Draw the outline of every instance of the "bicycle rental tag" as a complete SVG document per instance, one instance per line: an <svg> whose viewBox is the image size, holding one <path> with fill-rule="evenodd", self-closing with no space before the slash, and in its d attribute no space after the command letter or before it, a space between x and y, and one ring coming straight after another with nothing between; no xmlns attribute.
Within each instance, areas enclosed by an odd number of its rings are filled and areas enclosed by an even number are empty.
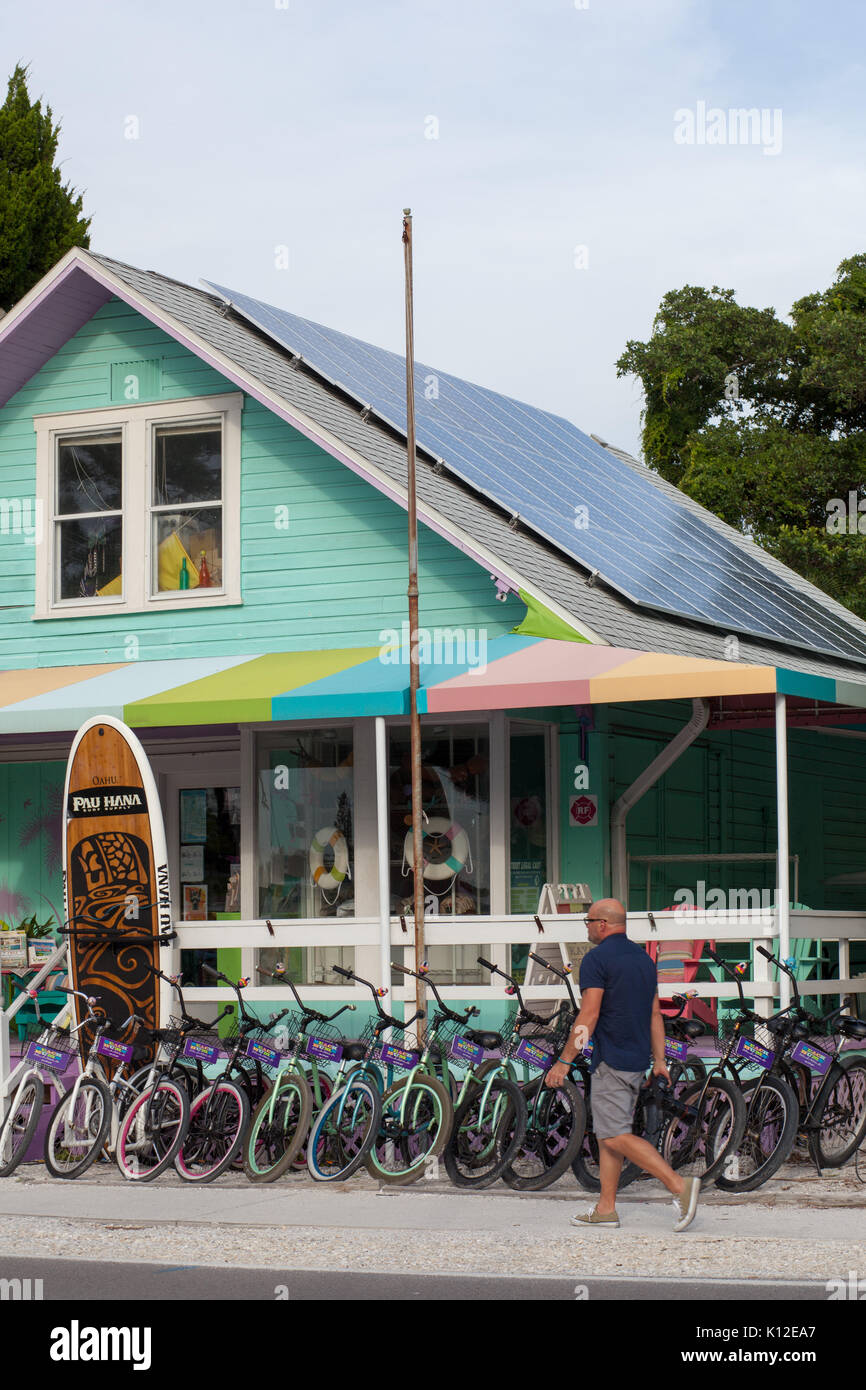
<svg viewBox="0 0 866 1390"><path fill-rule="evenodd" d="M771 1069L775 1055L773 1051L763 1046L752 1039L741 1037L737 1041L734 1050L734 1055L744 1060L749 1061L764 1069Z"/></svg>
<svg viewBox="0 0 866 1390"><path fill-rule="evenodd" d="M219 1055L219 1048L194 1038L187 1038L183 1047L183 1056L207 1064L214 1062Z"/></svg>
<svg viewBox="0 0 866 1390"><path fill-rule="evenodd" d="M811 1044L801 1041L796 1044L791 1053L791 1060L802 1063L812 1071L823 1075L828 1070L834 1058L829 1054Z"/></svg>
<svg viewBox="0 0 866 1390"><path fill-rule="evenodd" d="M483 1059L484 1049L481 1045L473 1043L467 1039L456 1035L451 1041L450 1055L455 1060L472 1064L478 1063Z"/></svg>
<svg viewBox="0 0 866 1390"><path fill-rule="evenodd" d="M688 1046L686 1042L669 1038L665 1038L664 1054L666 1059L673 1061L685 1061L688 1053Z"/></svg>
<svg viewBox="0 0 866 1390"><path fill-rule="evenodd" d="M27 1056L28 1060L44 1066L49 1069L61 1072L65 1070L70 1058L68 1054L58 1049L51 1048L37 1041L33 1041L28 1045Z"/></svg>
<svg viewBox="0 0 866 1390"><path fill-rule="evenodd" d="M133 1047L102 1036L97 1041L96 1049L98 1053L112 1060L120 1062L127 1062L131 1060L133 1053Z"/></svg>
<svg viewBox="0 0 866 1390"><path fill-rule="evenodd" d="M385 1042L382 1046L381 1052L382 1060L401 1069L410 1070L418 1064L419 1055Z"/></svg>
<svg viewBox="0 0 866 1390"><path fill-rule="evenodd" d="M276 1066L279 1060L279 1054L275 1049L260 1041L248 1038L246 1046L246 1056L272 1066Z"/></svg>
<svg viewBox="0 0 866 1390"><path fill-rule="evenodd" d="M523 1061L539 1070L548 1070L552 1064L553 1056L551 1052L524 1038L518 1046L514 1054L514 1059Z"/></svg>
<svg viewBox="0 0 866 1390"><path fill-rule="evenodd" d="M307 1055L326 1062L337 1063L342 1059L342 1044L325 1039L309 1036L307 1040L306 1051Z"/></svg>
<svg viewBox="0 0 866 1390"><path fill-rule="evenodd" d="M594 1049L594 1041L591 1037L582 1051L581 1055L589 1059L591 1059Z"/></svg>

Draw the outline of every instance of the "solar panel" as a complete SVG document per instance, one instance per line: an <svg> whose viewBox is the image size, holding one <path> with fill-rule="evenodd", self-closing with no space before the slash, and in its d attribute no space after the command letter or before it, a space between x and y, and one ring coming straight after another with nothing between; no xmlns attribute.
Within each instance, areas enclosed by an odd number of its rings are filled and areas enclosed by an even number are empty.
<svg viewBox="0 0 866 1390"><path fill-rule="evenodd" d="M609 585L637 604L717 626L727 632L752 635L838 656L866 658L866 638L851 624L780 578L754 557L654 485L651 473L638 472L565 419L421 364L415 366L417 442L473 488L520 516L526 525L583 565L597 571ZM406 428L405 363L402 357L211 282L202 282L249 321L403 432Z"/></svg>

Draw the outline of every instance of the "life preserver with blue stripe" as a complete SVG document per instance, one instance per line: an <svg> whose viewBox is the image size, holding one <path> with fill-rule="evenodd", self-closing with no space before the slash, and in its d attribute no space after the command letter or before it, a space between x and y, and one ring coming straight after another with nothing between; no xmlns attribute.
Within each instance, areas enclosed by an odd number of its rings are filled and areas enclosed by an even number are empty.
<svg viewBox="0 0 866 1390"><path fill-rule="evenodd" d="M435 881L458 876L469 856L470 846L468 835L459 824L444 817L432 817L425 822L422 829L423 879ZM408 871L413 869L413 833L411 828L404 840L404 857Z"/></svg>

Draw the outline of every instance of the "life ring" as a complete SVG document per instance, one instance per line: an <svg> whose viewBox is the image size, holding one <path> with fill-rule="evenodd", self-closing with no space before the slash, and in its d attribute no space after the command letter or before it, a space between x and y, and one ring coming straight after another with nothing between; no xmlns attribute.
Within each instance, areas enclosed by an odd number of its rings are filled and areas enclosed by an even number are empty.
<svg viewBox="0 0 866 1390"><path fill-rule="evenodd" d="M470 847L468 836L459 824L444 817L434 817L427 820L422 829L423 878L432 882L458 876L469 857ZM413 833L411 828L404 840L404 859L407 872L413 870ZM431 858L426 857L424 840L432 841L430 848Z"/></svg>
<svg viewBox="0 0 866 1390"><path fill-rule="evenodd" d="M309 853L309 862L313 883L323 890L338 889L349 875L349 861L348 848L345 836L334 827L330 826L317 831L312 840ZM324 854L328 844L333 849L334 861L330 872L324 869Z"/></svg>

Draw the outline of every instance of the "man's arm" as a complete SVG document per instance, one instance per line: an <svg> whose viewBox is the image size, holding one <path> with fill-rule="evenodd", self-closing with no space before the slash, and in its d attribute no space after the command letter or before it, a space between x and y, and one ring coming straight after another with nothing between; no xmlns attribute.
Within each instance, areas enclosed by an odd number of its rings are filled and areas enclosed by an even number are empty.
<svg viewBox="0 0 866 1390"><path fill-rule="evenodd" d="M665 1036L663 1016L661 1012L658 994L656 994L653 1004L653 1009L651 1019L651 1039L653 1062L653 1075L661 1074L670 1080L665 1057Z"/></svg>
<svg viewBox="0 0 866 1390"><path fill-rule="evenodd" d="M580 1010L567 1040L561 1052L561 1059L552 1066L546 1075L546 1084L553 1087L559 1086L568 1074L570 1064L580 1051L585 1047L597 1024L604 992L603 988L588 988L582 992Z"/></svg>

